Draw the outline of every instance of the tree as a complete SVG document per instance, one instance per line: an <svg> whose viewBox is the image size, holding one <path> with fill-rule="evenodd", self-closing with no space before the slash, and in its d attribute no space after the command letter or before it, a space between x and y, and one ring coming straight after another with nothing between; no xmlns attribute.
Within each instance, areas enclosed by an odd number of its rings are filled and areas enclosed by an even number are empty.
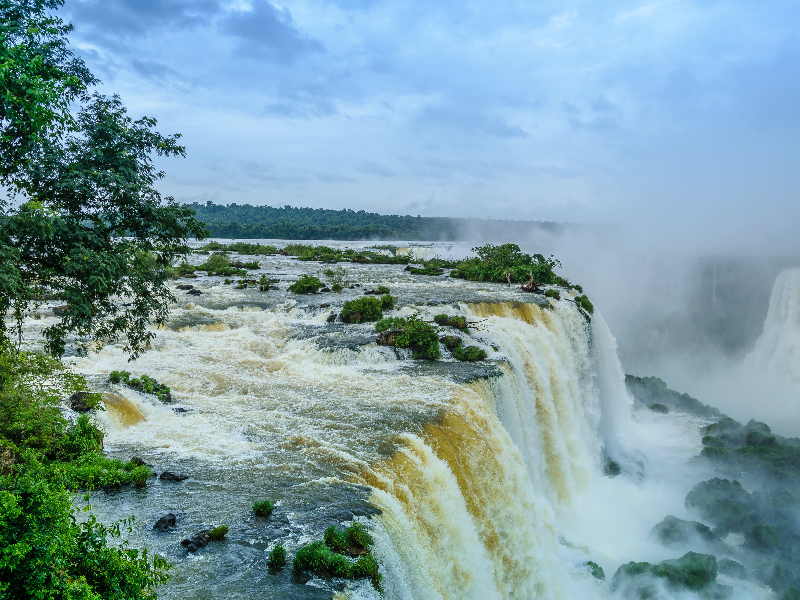
<svg viewBox="0 0 800 600"><path fill-rule="evenodd" d="M47 351L58 356L64 352L66 335L74 331L82 341L79 350L92 340L106 341L124 337L127 351L134 359L154 336L147 325L163 322L173 297L165 284L173 260L189 252L186 242L189 237L203 238L206 232L192 210L169 197L162 198L154 184L165 176L153 166L152 156L185 156L185 148L178 144L179 135L164 136L154 130L157 120L146 117L133 121L117 96L109 98L87 90L98 82L67 46L66 34L73 28L47 12L59 7L64 0L0 0L0 183L8 189L17 206L0 199L0 311L14 310L17 341L21 344L21 321L41 297L54 296L68 305L59 323L44 330Z"/></svg>

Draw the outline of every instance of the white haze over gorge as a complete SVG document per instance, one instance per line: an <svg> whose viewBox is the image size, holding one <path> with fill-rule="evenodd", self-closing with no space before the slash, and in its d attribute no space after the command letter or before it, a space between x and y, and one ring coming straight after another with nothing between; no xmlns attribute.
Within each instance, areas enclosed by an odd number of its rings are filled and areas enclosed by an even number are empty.
<svg viewBox="0 0 800 600"><path fill-rule="evenodd" d="M800 6L795 2L650 1L465 3L382 0L171 0L156 3L127 0L68 0L64 11L77 25L73 38L92 69L104 80L106 90L120 93L133 113L158 117L163 132L183 132L189 158L167 161L164 190L182 200L362 209L386 213L664 225L678 244L700 240L797 249L797 236L791 235L800 219L798 164L800 69Z"/></svg>

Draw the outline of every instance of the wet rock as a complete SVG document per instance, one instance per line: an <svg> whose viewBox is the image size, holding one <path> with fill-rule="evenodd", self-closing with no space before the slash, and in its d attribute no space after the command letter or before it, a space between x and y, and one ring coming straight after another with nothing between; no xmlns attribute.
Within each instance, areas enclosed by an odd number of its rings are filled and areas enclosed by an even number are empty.
<svg viewBox="0 0 800 600"><path fill-rule="evenodd" d="M240 268L238 269L245 268L245 267L244 263L241 261L235 261L232 266L235 268Z"/></svg>
<svg viewBox="0 0 800 600"><path fill-rule="evenodd" d="M184 413L189 412L189 410L185 408L181 407L176 407L171 410L176 413Z"/></svg>
<svg viewBox="0 0 800 600"><path fill-rule="evenodd" d="M189 284L181 284L176 286L176 289L183 290L189 290L194 289L194 286Z"/></svg>
<svg viewBox="0 0 800 600"><path fill-rule="evenodd" d="M204 293L200 290L195 288L196 289L192 289L187 292L188 295L198 296L203 294Z"/></svg>
<svg viewBox="0 0 800 600"><path fill-rule="evenodd" d="M337 314L339 313L331 313L326 320L328 323L332 323L336 321L339 315Z"/></svg>
<svg viewBox="0 0 800 600"><path fill-rule="evenodd" d="M179 482L189 478L189 476L180 472L164 471L159 478L165 481L172 481Z"/></svg>
<svg viewBox="0 0 800 600"><path fill-rule="evenodd" d="M94 408L94 403L88 402L87 398L90 394L87 392L78 392L73 394L68 398L67 403L73 411L84 413Z"/></svg>
<svg viewBox="0 0 800 600"><path fill-rule="evenodd" d="M55 316L59 317L64 315L68 308L68 306L66 305L62 305L53 308L52 311Z"/></svg>
<svg viewBox="0 0 800 600"><path fill-rule="evenodd" d="M199 549L208 545L211 539L209 530L202 530L193 536L181 541L181 545L185 547L190 552L195 552Z"/></svg>
<svg viewBox="0 0 800 600"><path fill-rule="evenodd" d="M142 460L141 458L137 457L132 457L129 462L133 464L138 467L139 466L146 466L151 467L153 466L149 464Z"/></svg>
<svg viewBox="0 0 800 600"><path fill-rule="evenodd" d="M405 332L401 329L396 329L394 330L387 330L380 333L377 340L377 344L383 346L395 346L398 337Z"/></svg>
<svg viewBox="0 0 800 600"><path fill-rule="evenodd" d="M328 287L326 286L319 290L320 293L327 292L331 292L331 289Z"/></svg>
<svg viewBox="0 0 800 600"><path fill-rule="evenodd" d="M153 525L153 529L160 532L166 532L171 530L176 527L176 515L172 513L168 513L157 520L155 524Z"/></svg>
<svg viewBox="0 0 800 600"><path fill-rule="evenodd" d="M331 304L329 303L324 303L319 305L319 308L327 308L331 306Z"/></svg>

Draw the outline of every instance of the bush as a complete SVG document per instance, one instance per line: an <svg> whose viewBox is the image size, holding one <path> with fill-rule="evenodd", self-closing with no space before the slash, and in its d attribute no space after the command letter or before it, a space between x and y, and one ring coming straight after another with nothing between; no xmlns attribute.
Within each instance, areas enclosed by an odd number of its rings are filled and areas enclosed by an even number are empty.
<svg viewBox="0 0 800 600"><path fill-rule="evenodd" d="M463 345L457 345L453 351L453 354L456 359L463 362L470 362L484 360L488 357L486 351L475 346L464 347Z"/></svg>
<svg viewBox="0 0 800 600"><path fill-rule="evenodd" d="M444 336L440 338L440 341L447 349L452 351L463 344L462 339L456 336Z"/></svg>
<svg viewBox="0 0 800 600"><path fill-rule="evenodd" d="M209 532L209 536L211 540L218 541L223 539L229 531L229 527L226 525L221 525L211 529Z"/></svg>
<svg viewBox="0 0 800 600"><path fill-rule="evenodd" d="M387 293L385 293L380 297L381 307L384 310L389 310L394 308L396 301L396 297L393 296Z"/></svg>
<svg viewBox="0 0 800 600"><path fill-rule="evenodd" d="M434 317L434 321L437 325L453 327L465 333L468 331L466 317L462 316L456 316L450 317L444 314L439 314Z"/></svg>
<svg viewBox="0 0 800 600"><path fill-rule="evenodd" d="M378 286L376 292L381 295L390 294L390 289L386 286Z"/></svg>
<svg viewBox="0 0 800 600"><path fill-rule="evenodd" d="M146 375L142 375L141 378L131 378L129 372L125 371L112 371L109 375L109 383L121 384L141 392L154 395L164 403L170 403L172 400L170 387L160 383Z"/></svg>
<svg viewBox="0 0 800 600"><path fill-rule="evenodd" d="M701 517L714 525L720 535L725 535L731 531L745 531L754 525L756 520L756 510L753 499L738 481L730 481L726 479L715 478L695 485L687 495L685 501L685 507L697 510Z"/></svg>
<svg viewBox="0 0 800 600"><path fill-rule="evenodd" d="M216 253L210 256L205 263L196 267L196 270L206 271L209 276L219 276L242 275L246 275L246 270L233 267L231 260L226 254Z"/></svg>
<svg viewBox="0 0 800 600"><path fill-rule="evenodd" d="M352 578L352 565L345 557L332 551L323 541L316 541L301 547L296 554L293 561L293 568L297 570L306 571L310 571L321 576L331 577Z"/></svg>
<svg viewBox="0 0 800 600"><path fill-rule="evenodd" d="M646 562L631 562L621 566L615 574L612 580L612 591L616 590L625 580L637 577L641 575L649 575L666 579L671 588L695 591L701 591L711 586L716 581L717 573L717 565L716 558L711 555L689 552L679 559L667 560L655 566Z"/></svg>
<svg viewBox="0 0 800 600"><path fill-rule="evenodd" d="M351 547L359 549L368 549L373 544L373 540L367 530L362 523L355 521L344 531L344 541Z"/></svg>
<svg viewBox="0 0 800 600"><path fill-rule="evenodd" d="M316 293L321 288L325 286L317 277L309 275L303 275L294 283L287 288L292 292L300 294L309 294Z"/></svg>
<svg viewBox="0 0 800 600"><path fill-rule="evenodd" d="M132 519L107 526L100 524L90 512L86 522L78 523L74 518L70 492L49 479L46 473L36 461L28 460L14 475L0 476L0 593L3 598L26 599L38 598L95 600L100 598L112 600L142 600L155 597L155 587L169 580L169 564L157 555L150 559L147 552L129 548L127 543L108 545L115 538L120 538L122 527L131 525Z"/></svg>
<svg viewBox="0 0 800 600"><path fill-rule="evenodd" d="M286 550L282 544L278 544L270 551L267 562L269 568L274 569L278 569L282 567L286 564Z"/></svg>
<svg viewBox="0 0 800 600"><path fill-rule="evenodd" d="M584 309L587 313L592 314L594 309L593 304L591 303L586 295L581 295L574 298L577 305Z"/></svg>
<svg viewBox="0 0 800 600"><path fill-rule="evenodd" d="M348 545L343 532L336 525L332 525L325 530L323 539L326 546L335 552L340 553L344 553L346 550Z"/></svg>
<svg viewBox="0 0 800 600"><path fill-rule="evenodd" d="M546 258L540 254L529 255L522 253L519 247L515 244L506 244L499 246L487 244L471 249L479 256L459 262L451 273L451 277L455 277L475 281L523 283L528 281L532 276L538 285L553 285L557 283L557 276L552 269L561 263L552 257Z"/></svg>
<svg viewBox="0 0 800 600"><path fill-rule="evenodd" d="M560 294L559 290L552 288L548 288L544 293L545 297L552 298L556 300L560 300Z"/></svg>
<svg viewBox="0 0 800 600"><path fill-rule="evenodd" d="M406 319L403 333L397 338L396 347L408 347L412 349L414 358L430 360L438 360L440 356L439 341L438 334L435 328L421 320L418 315L412 315Z"/></svg>
<svg viewBox="0 0 800 600"><path fill-rule="evenodd" d="M252 262L243 263L243 268L251 270L259 269L261 264L257 261L250 261Z"/></svg>
<svg viewBox="0 0 800 600"><path fill-rule="evenodd" d="M406 318L398 317L390 317L379 320L375 325L375 331L378 333L389 330L400 329L404 328L407 322Z"/></svg>
<svg viewBox="0 0 800 600"><path fill-rule="evenodd" d="M255 515L259 517L270 517L274 509L274 504L269 500L265 500L263 501L255 502L252 508Z"/></svg>
<svg viewBox="0 0 800 600"><path fill-rule="evenodd" d="M341 316L342 321L346 323L359 323L377 321L383 318L381 299L369 297L363 297L345 302L342 309Z"/></svg>

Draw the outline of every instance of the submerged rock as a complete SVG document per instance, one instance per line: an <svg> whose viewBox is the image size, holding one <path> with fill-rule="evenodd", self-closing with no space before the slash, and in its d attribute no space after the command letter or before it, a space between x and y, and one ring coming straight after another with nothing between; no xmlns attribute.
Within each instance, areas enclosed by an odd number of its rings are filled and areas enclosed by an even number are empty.
<svg viewBox="0 0 800 600"><path fill-rule="evenodd" d="M168 513L157 520L155 524L153 525L153 529L160 532L164 532L172 530L176 527L176 515L172 513Z"/></svg>
<svg viewBox="0 0 800 600"><path fill-rule="evenodd" d="M193 536L181 541L181 545L185 547L190 552L195 552L199 549L208 545L211 539L209 530L202 530Z"/></svg>
<svg viewBox="0 0 800 600"><path fill-rule="evenodd" d="M190 284L181 284L176 286L176 289L183 290L189 290L194 289L194 286Z"/></svg>
<svg viewBox="0 0 800 600"><path fill-rule="evenodd" d="M185 480L189 478L189 476L183 473L177 472L168 471L164 471L159 478L165 481L172 481L179 482Z"/></svg>
<svg viewBox="0 0 800 600"><path fill-rule="evenodd" d="M204 293L200 290L195 288L190 290L186 293L189 295L198 296L203 294Z"/></svg>

